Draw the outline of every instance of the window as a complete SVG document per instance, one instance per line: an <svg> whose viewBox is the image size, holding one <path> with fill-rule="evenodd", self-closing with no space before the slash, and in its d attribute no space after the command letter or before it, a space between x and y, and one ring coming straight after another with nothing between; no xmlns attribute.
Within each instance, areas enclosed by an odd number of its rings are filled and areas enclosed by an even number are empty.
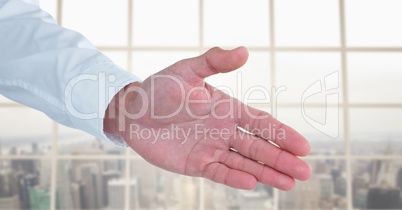
<svg viewBox="0 0 402 210"><path fill-rule="evenodd" d="M277 46L327 46L325 47L334 46L339 46L340 42L339 34L339 5L337 0L328 0L324 1L316 0L305 0L301 1L295 0L283 0L275 2L275 16L276 32L275 37Z"/></svg>
<svg viewBox="0 0 402 210"><path fill-rule="evenodd" d="M398 8L402 7L402 2L397 0L387 0L383 1L379 0L349 0L345 1L346 5L345 9L347 21L346 24L346 28L348 40L347 41L348 45L355 47L401 47L402 41L400 38L402 35L402 31L400 27L396 27L398 21L402 16ZM372 15L377 14L379 15Z"/></svg>
<svg viewBox="0 0 402 210"><path fill-rule="evenodd" d="M203 29L204 41L206 46L214 46L216 45L233 47L241 45L252 46L256 47L269 46L269 27L267 27L269 22L269 6L268 1L262 0L255 0L251 1L243 0L220 0L218 1L210 0L203 1L204 5L203 22L204 20Z"/></svg>
<svg viewBox="0 0 402 210"><path fill-rule="evenodd" d="M155 47L165 46L175 47L179 46L194 47L198 46L199 32L198 21L199 15L198 4L197 0L173 0L169 1L157 0L135 0L133 3L133 12L134 16L133 21L133 46L157 46Z"/></svg>
<svg viewBox="0 0 402 210"><path fill-rule="evenodd" d="M219 87L234 90L233 95L244 100L264 97L263 103L252 105L269 112L297 130L311 141L313 151L305 159L312 165L314 174L310 181L298 183L291 192L283 192L260 184L252 191L237 190L203 179L187 177L171 173L152 166L130 149L122 149L77 130L65 127L48 119L45 115L11 101L0 95L0 209L159 209L163 208L182 209L402 209L402 84L402 57L401 2L397 0L174 0L41 0L41 6L53 16L60 24L83 34L118 65L143 79L181 59L196 56L215 46L230 48L242 45L248 47L250 53L249 62L237 71L208 78L207 82ZM268 98L264 91L246 93L256 87L269 91Z"/></svg>

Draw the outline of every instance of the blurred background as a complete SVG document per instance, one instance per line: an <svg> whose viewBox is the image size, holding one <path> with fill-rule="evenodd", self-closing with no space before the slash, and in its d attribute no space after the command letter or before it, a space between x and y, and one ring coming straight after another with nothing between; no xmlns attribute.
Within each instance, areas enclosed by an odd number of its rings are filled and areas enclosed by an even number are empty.
<svg viewBox="0 0 402 210"><path fill-rule="evenodd" d="M130 149L122 149L101 141L83 132L65 127L54 122L41 113L10 101L0 95L0 209L263 209L267 210L288 209L402 209L402 30L400 26L402 1L396 0L147 0L40 0L41 7L52 15L60 25L81 32L117 64L143 79L183 58L197 56L215 45L228 49L242 45L248 47L250 54L249 62L238 71L208 78L208 82L222 88L231 88L233 96L254 101L253 106L268 111L306 136L313 146L311 155L305 158L313 167L314 176L308 182L298 182L292 191L284 192L261 185L252 191L237 190L202 179L182 176L161 170L147 163ZM249 91L254 87L267 91Z"/></svg>

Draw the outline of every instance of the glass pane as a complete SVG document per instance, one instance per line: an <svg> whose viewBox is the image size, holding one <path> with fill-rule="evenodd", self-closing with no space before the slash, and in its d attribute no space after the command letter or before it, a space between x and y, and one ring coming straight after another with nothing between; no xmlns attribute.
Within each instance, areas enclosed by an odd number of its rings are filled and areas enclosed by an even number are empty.
<svg viewBox="0 0 402 210"><path fill-rule="evenodd" d="M125 179L125 161L116 159L117 160L64 160L58 162L57 175L57 195L58 193L57 206L61 209L124 209L125 189L127 183ZM138 188L133 181L134 188Z"/></svg>
<svg viewBox="0 0 402 210"><path fill-rule="evenodd" d="M356 209L402 209L401 189L402 189L402 160L385 160L373 159L371 160L357 160L352 163L352 177L353 179L352 184L353 206Z"/></svg>
<svg viewBox="0 0 402 210"><path fill-rule="evenodd" d="M270 53L264 52L255 52L251 51L249 54L249 58L247 62L244 66L237 70L229 73L214 75L206 79L207 82L214 86L222 89L232 93L236 98L240 99L245 102L251 100L256 101L261 100L264 104L265 102L270 103L271 85L271 81L270 77L271 73L270 60Z"/></svg>
<svg viewBox="0 0 402 210"><path fill-rule="evenodd" d="M143 80L150 76L170 66L180 60L197 56L201 53L193 51L184 52L180 51L146 51L142 52L133 52L133 73Z"/></svg>
<svg viewBox="0 0 402 210"><path fill-rule="evenodd" d="M108 141L104 140L100 140L93 136L80 130L75 129L71 128L61 125L59 125L58 130L58 148L59 154L64 155L71 155L69 154L76 155L105 155L103 154L112 155L120 155L125 154L126 148L119 147Z"/></svg>
<svg viewBox="0 0 402 210"><path fill-rule="evenodd" d="M214 210L229 209L248 210L255 209L274 210L273 192L273 188L259 183L256 188L250 191L246 190L241 190L228 187L224 185L212 182L208 180L204 180L204 208Z"/></svg>
<svg viewBox="0 0 402 210"><path fill-rule="evenodd" d="M51 161L47 160L20 159L18 160L0 161L0 209L50 209L50 178L51 176L50 171Z"/></svg>
<svg viewBox="0 0 402 210"><path fill-rule="evenodd" d="M275 1L275 10L276 42L278 46L339 46L340 42L339 23L339 4L337 0L328 0L324 1L320 0L281 0L279 1Z"/></svg>
<svg viewBox="0 0 402 210"><path fill-rule="evenodd" d="M198 0L172 0L168 1L162 0L134 0L133 11L134 11L133 18L133 40L134 46L198 46L198 22L199 24L198 4Z"/></svg>
<svg viewBox="0 0 402 210"><path fill-rule="evenodd" d="M350 132L352 147L352 153L358 155L402 155L402 109L391 109L379 108L377 109L350 109Z"/></svg>
<svg viewBox="0 0 402 210"><path fill-rule="evenodd" d="M402 71L400 71L402 67L402 53L350 53L348 56L348 65L349 69L348 73L349 87L349 100L353 103L402 103Z"/></svg>
<svg viewBox="0 0 402 210"><path fill-rule="evenodd" d="M282 93L281 91L277 97L278 103L293 103L300 104L304 101L305 104L313 103L326 104L336 104L340 103L342 98L341 94L342 92L341 88L342 84L341 67L340 55L337 53L305 53L295 52L293 53L278 53L276 61L277 79L277 86L278 88L282 86L286 88Z"/></svg>
<svg viewBox="0 0 402 210"><path fill-rule="evenodd" d="M109 58L118 66L125 70L129 70L127 69L128 65L128 61L127 52L121 51L104 51L101 53L103 53Z"/></svg>
<svg viewBox="0 0 402 210"><path fill-rule="evenodd" d="M344 154L344 138L343 115L343 110L335 107L326 107L318 108L304 107L304 116L301 108L283 108L279 107L277 111L277 116L280 121L294 128L310 142L312 148L310 155L335 155Z"/></svg>
<svg viewBox="0 0 402 210"><path fill-rule="evenodd" d="M41 112L29 108L21 107L15 108L0 108L0 147L1 147L0 151L2 154L13 155L40 155L50 153L52 143L51 139L52 129L52 121Z"/></svg>
<svg viewBox="0 0 402 210"><path fill-rule="evenodd" d="M135 198L131 197L135 200L140 201L137 203L131 203L130 209L199 209L199 201L200 203L199 194L199 178L196 178L180 175L163 170L151 165L144 160L140 159L131 161L131 173L132 179L138 182L139 191ZM133 207L133 205L139 205L137 206Z"/></svg>
<svg viewBox="0 0 402 210"><path fill-rule="evenodd" d="M56 20L57 18L57 4L58 0L42 0L38 2L40 2L40 6L42 10L46 11L48 13Z"/></svg>
<svg viewBox="0 0 402 210"><path fill-rule="evenodd" d="M378 46L389 47L402 46L402 28L398 26L402 17L400 10L402 6L402 1L398 0L347 0L346 3L346 22L347 42L349 46Z"/></svg>
<svg viewBox="0 0 402 210"><path fill-rule="evenodd" d="M347 183L345 169L345 160L335 160L327 159L325 160L312 160L308 161L313 169L313 175L307 182L301 182L297 181L295 186L290 192L279 191L279 209L332 209L347 209L347 204L346 191Z"/></svg>
<svg viewBox="0 0 402 210"><path fill-rule="evenodd" d="M269 5L267 0L255 0L251 1L243 0L204 0L204 44L208 46L269 46Z"/></svg>
<svg viewBox="0 0 402 210"><path fill-rule="evenodd" d="M128 0L116 0L112 1L106 0L69 0L67 1L63 1L63 26L75 30L88 38L93 43L97 46L123 46L127 45L128 23Z"/></svg>

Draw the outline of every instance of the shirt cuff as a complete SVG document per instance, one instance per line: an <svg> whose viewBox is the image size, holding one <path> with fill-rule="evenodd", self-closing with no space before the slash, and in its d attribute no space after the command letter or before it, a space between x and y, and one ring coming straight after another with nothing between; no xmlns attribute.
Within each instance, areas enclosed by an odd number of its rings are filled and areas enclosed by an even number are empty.
<svg viewBox="0 0 402 210"><path fill-rule="evenodd" d="M90 134L99 139L105 140L122 147L127 147L125 140L120 136L103 132L103 124L105 113L109 103L118 92L127 85L131 83L141 81L138 77L122 69L111 62L103 62L101 61L87 69L81 74L72 79L67 85L65 93L65 102L68 116L73 126Z"/></svg>

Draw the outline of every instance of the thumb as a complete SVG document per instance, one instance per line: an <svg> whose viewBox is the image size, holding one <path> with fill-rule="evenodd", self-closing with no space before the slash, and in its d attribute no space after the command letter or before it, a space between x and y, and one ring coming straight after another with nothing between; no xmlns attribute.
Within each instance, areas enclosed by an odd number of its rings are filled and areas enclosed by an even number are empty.
<svg viewBox="0 0 402 210"><path fill-rule="evenodd" d="M183 80L191 84L197 84L203 81L207 77L216 74L229 72L235 70L239 68L245 64L248 58L248 50L244 47L239 47L232 50L224 50L218 47L214 47L198 57L192 58L187 59L180 61L174 65L174 68L171 68L174 74L181 76Z"/></svg>

